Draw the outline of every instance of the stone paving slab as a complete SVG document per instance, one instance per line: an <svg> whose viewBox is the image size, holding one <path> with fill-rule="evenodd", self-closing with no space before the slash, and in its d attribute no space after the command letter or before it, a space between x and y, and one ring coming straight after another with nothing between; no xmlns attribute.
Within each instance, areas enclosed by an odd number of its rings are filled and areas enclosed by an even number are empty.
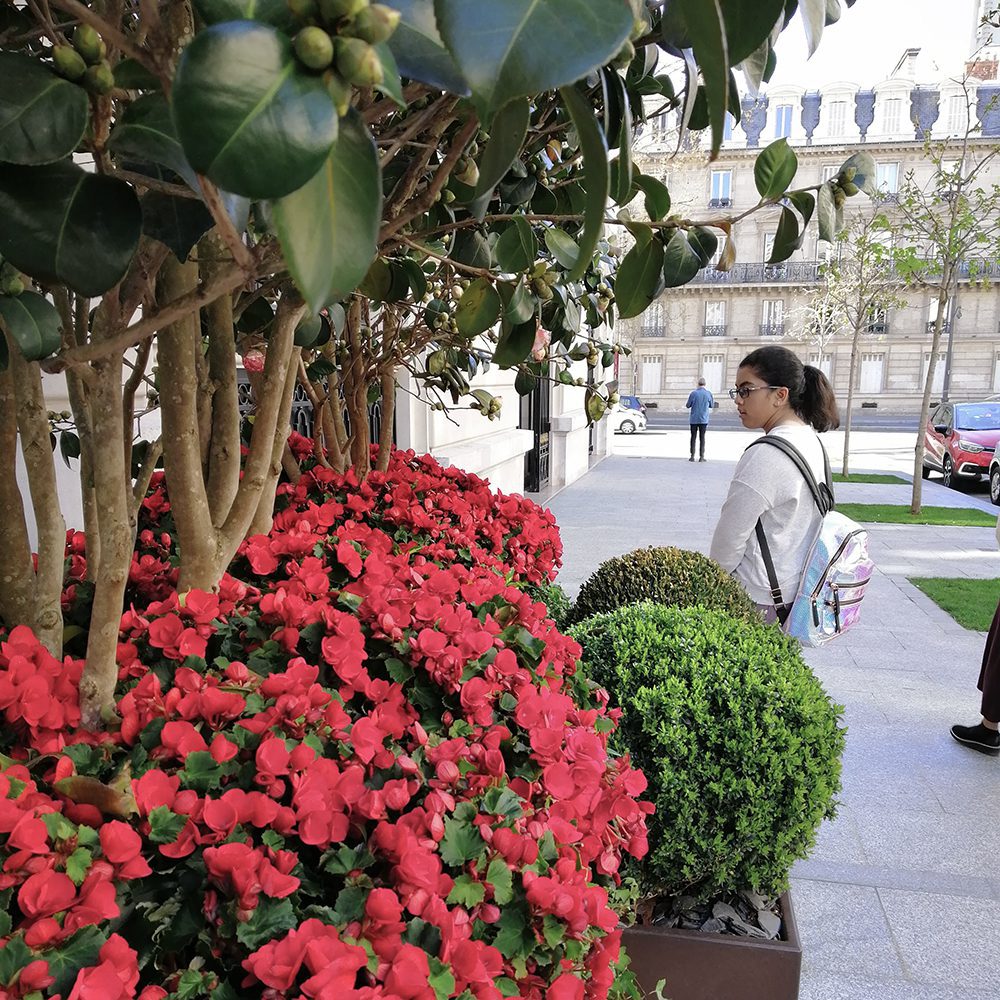
<svg viewBox="0 0 1000 1000"><path fill-rule="evenodd" d="M947 733L952 722L975 722L979 702L975 686L984 634L965 630L906 579L910 576L1000 577L1000 558L992 528L880 525L870 528L877 569L860 626L828 647L804 653L831 696L844 705L848 731L841 805L836 819L822 827L813 854L793 871L793 891L805 946L801 1000L965 1000L969 997L1000 998L1000 762L959 747ZM572 595L603 559L646 545L671 544L706 552L737 458L753 435L710 433L708 463L686 462L686 431L625 438L626 455L611 457L548 502L562 530L565 564L558 581ZM912 435L854 434L851 439L854 470L904 473L912 464ZM858 502L909 502L909 487L838 483L838 498ZM933 480L923 482L925 505L975 507L996 512L985 494L953 492Z"/></svg>

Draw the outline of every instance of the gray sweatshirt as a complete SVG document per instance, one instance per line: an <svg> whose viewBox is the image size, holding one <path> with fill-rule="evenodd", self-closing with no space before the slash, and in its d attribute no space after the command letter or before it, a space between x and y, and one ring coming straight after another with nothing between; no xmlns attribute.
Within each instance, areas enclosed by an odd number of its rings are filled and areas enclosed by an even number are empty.
<svg viewBox="0 0 1000 1000"><path fill-rule="evenodd" d="M794 598L809 550L819 528L821 517L805 479L789 457L774 446L757 446L747 450L739 461L712 540L710 555L741 582L755 603L772 605L766 571L755 534L756 520L761 519L785 603ZM785 423L769 432L791 442L805 458L819 483L825 476L822 447L816 433L810 426L799 423Z"/></svg>

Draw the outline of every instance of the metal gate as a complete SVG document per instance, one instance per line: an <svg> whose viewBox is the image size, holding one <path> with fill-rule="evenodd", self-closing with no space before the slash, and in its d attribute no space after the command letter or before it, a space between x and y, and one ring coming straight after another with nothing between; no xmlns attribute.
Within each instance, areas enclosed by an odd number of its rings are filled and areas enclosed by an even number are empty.
<svg viewBox="0 0 1000 1000"><path fill-rule="evenodd" d="M539 380L530 394L520 397L520 428L532 430L534 435L533 449L525 454L525 492L539 492L547 488L550 482L551 385L547 380Z"/></svg>

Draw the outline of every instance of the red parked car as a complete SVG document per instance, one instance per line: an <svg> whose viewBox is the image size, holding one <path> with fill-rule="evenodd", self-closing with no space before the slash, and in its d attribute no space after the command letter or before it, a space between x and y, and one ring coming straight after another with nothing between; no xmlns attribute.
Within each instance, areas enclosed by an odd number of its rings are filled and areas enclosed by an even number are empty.
<svg viewBox="0 0 1000 1000"><path fill-rule="evenodd" d="M923 475L926 479L931 471L941 472L945 486L957 488L964 482L970 483L978 480L988 474L1000 436L1000 402L987 402L968 403L941 403L930 414L924 438Z"/></svg>

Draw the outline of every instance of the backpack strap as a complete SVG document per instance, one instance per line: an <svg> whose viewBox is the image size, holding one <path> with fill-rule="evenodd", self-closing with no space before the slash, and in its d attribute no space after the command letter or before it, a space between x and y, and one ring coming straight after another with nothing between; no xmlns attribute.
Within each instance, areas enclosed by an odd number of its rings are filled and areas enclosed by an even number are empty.
<svg viewBox="0 0 1000 1000"><path fill-rule="evenodd" d="M832 475L829 460L825 449L820 442L824 460L825 483L818 484L809 465L796 447L785 439L778 436L765 435L754 440L747 448L760 444L769 444L778 448L790 458L804 477L819 511L824 517L834 506ZM761 520L759 518L754 529L767 575L771 598L780 624L784 625L792 606L784 601Z"/></svg>

